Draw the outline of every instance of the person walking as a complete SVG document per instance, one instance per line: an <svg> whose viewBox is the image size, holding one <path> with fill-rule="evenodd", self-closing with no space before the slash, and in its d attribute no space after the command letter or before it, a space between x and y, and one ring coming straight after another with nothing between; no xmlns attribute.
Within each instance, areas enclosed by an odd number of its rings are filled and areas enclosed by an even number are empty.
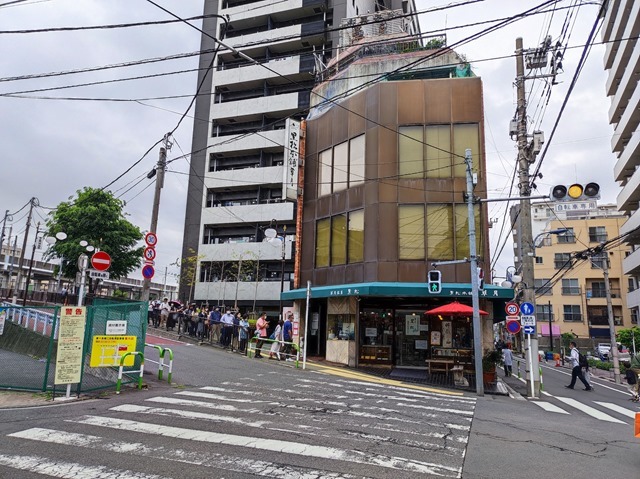
<svg viewBox="0 0 640 479"><path fill-rule="evenodd" d="M269 356L269 359L277 359L279 362L280 358L281 360L279 352L282 344L283 336L283 329L282 327L283 323L282 319L280 319L274 331L270 337L275 341L271 345Z"/></svg>
<svg viewBox="0 0 640 479"><path fill-rule="evenodd" d="M267 313L263 313L258 319L256 323L256 334L259 338L256 344L256 353L254 357L258 359L262 358L262 349L264 342L264 340L267 336L267 326L268 328Z"/></svg>
<svg viewBox="0 0 640 479"><path fill-rule="evenodd" d="M504 366L505 373L505 377L510 377L512 374L513 356L510 343L506 343L502 350Z"/></svg>
<svg viewBox="0 0 640 479"><path fill-rule="evenodd" d="M593 389L585 379L582 372L582 367L580 363L580 354L575 341L570 341L570 355L567 359L571 361L572 369L572 378L570 384L565 386L565 387L573 390L576 382L576 379L580 379L584 385L586 391L590 391Z"/></svg>
<svg viewBox="0 0 640 479"><path fill-rule="evenodd" d="M634 376L635 382L633 386L632 394L634 394L633 399L637 403L639 399L640 387L640 352L633 357L631 359L629 363L629 369L635 377ZM628 381L629 385L632 383Z"/></svg>
<svg viewBox="0 0 640 479"><path fill-rule="evenodd" d="M284 344L283 345L282 352L285 357L285 361L292 361L291 354L293 337L292 330L293 332L292 324L293 314L289 312L286 317L282 330Z"/></svg>

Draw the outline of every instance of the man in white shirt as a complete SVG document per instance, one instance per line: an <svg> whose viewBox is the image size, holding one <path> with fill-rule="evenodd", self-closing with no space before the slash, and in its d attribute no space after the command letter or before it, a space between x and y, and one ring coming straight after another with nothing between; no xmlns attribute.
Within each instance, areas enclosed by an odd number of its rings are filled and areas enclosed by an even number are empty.
<svg viewBox="0 0 640 479"><path fill-rule="evenodd" d="M582 368L579 362L579 353L576 342L572 341L570 343L571 352L568 359L571 361L572 369L572 376L571 383L565 387L570 389L574 389L577 377L581 380L585 387L585 391L589 391L593 389L585 379L582 372Z"/></svg>
<svg viewBox="0 0 640 479"><path fill-rule="evenodd" d="M222 318L221 316L222 328L221 342L224 348L228 347L231 343L233 327L233 322L234 316L228 308Z"/></svg>
<svg viewBox="0 0 640 479"><path fill-rule="evenodd" d="M165 325L167 322L171 308L171 306L168 301L168 297L165 297L160 305L160 312L161 322L160 326Z"/></svg>

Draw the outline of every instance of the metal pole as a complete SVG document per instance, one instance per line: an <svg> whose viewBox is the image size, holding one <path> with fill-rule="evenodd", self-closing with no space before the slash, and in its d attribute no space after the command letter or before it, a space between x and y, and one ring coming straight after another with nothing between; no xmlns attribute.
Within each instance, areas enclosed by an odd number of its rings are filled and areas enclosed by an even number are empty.
<svg viewBox="0 0 640 479"><path fill-rule="evenodd" d="M279 305L279 319L282 319L283 315L282 316L283 306L282 296L284 288L284 284L285 262L285 237L283 234L282 241L282 247L281 270L280 288ZM286 225L284 229L286 233Z"/></svg>
<svg viewBox="0 0 640 479"><path fill-rule="evenodd" d="M621 384L617 343L613 311L610 285L609 281L608 252L602 247L601 252L601 256L603 259L603 266L602 266L604 278L607 307L608 319L610 334L611 348L610 350L613 357L614 380L616 384Z"/></svg>
<svg viewBox="0 0 640 479"><path fill-rule="evenodd" d="M8 208L5 212L4 218L2 224L2 229L0 235L0 253L2 247L4 243L4 239L5 233L6 222L10 215L9 212Z"/></svg>
<svg viewBox="0 0 640 479"><path fill-rule="evenodd" d="M12 230L12 226L10 226L9 230L7 246L7 250L8 254L4 255L4 259L5 269L6 270L10 268L13 262L13 258L11 254L11 244ZM9 290L11 283L11 277L9 273L8 275L7 287ZM0 244L0 253L2 250L3 245ZM4 278L4 273L3 276Z"/></svg>
<svg viewBox="0 0 640 479"><path fill-rule="evenodd" d="M550 349L552 353L554 349L553 341L552 322L552 305L550 301L548 303L548 317L549 329L550 345Z"/></svg>
<svg viewBox="0 0 640 479"><path fill-rule="evenodd" d="M164 184L164 180L166 165L166 152L168 147L169 137L168 132L163 139L164 146L160 147L159 158L156 169L156 180L154 198L151 217L150 232L156 233L158 220L160 202L161 192ZM151 280L150 278L145 278L143 282L143 286L141 294L141 301L148 301L149 299Z"/></svg>
<svg viewBox="0 0 640 479"><path fill-rule="evenodd" d="M26 279L25 288L23 294L23 306L26 306L27 295L33 268L33 264L36 247L38 235L40 232L39 227L40 229L40 222L38 222L31 255L30 260L29 267Z"/></svg>
<svg viewBox="0 0 640 479"><path fill-rule="evenodd" d="M309 332L309 311L310 307L311 287L311 281L308 281L307 284L306 300L305 321L305 329L303 349L303 370L306 369L307 349L308 338Z"/></svg>
<svg viewBox="0 0 640 479"><path fill-rule="evenodd" d="M15 260L15 256L17 247L18 235L16 235L14 239L14 244L11 255L11 261L9 267L9 287L11 290L11 283L13 275L13 272Z"/></svg>
<svg viewBox="0 0 640 479"><path fill-rule="evenodd" d="M25 234L22 248L19 261L18 268L12 302L13 304L17 304L17 296L22 274L22 270L24 262L24 256L27 244L28 236L31 223L33 209L36 203L36 198L32 197L30 201L30 207L26 225Z"/></svg>
<svg viewBox="0 0 640 479"><path fill-rule="evenodd" d="M81 276L80 281L80 285L78 293L78 301L77 306L82 306L83 301L84 297L84 293L86 278L86 272L88 261L88 256L84 253L79 256L79 267Z"/></svg>
<svg viewBox="0 0 640 479"><path fill-rule="evenodd" d="M522 267L523 286L523 300L532 304L535 312L533 245L530 198L531 192L529 170L529 166L533 160L528 143L525 82L523 52L523 38L516 38L516 79L517 91L518 157L519 193L524 198L520 201L519 224L519 236L521 243L520 259ZM527 363L531 367L527 380L533 383L530 388L533 392L532 397L539 397L538 348L537 334L533 337L528 338L527 345L531 344L526 353L530 356Z"/></svg>
<svg viewBox="0 0 640 479"><path fill-rule="evenodd" d="M474 351L474 357L476 381L476 391L478 396L484 396L484 389L482 369L482 359L483 351L482 344L481 325L479 311L479 295L478 270L476 252L476 241L475 220L473 194L472 153L470 149L466 149L465 154L467 189L468 225L471 278L472 292Z"/></svg>

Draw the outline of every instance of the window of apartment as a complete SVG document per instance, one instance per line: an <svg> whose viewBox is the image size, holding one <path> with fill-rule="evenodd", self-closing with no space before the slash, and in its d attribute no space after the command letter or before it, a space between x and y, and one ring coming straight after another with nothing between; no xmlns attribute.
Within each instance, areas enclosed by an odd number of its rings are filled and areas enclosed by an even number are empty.
<svg viewBox="0 0 640 479"><path fill-rule="evenodd" d="M589 241L598 243L603 242L607 240L607 234L605 226L596 226L594 227L589 227Z"/></svg>
<svg viewBox="0 0 640 479"><path fill-rule="evenodd" d="M451 233L453 230L453 213L451 205L447 205L427 204L427 257L430 259L438 259L443 260L454 258L454 238Z"/></svg>
<svg viewBox="0 0 640 479"><path fill-rule="evenodd" d="M471 149L472 155L472 167L474 171L478 171L479 167L479 159L480 155L479 142L479 125L475 123L469 124L453 124L453 149L454 157L453 176L466 178L466 166L464 160L466 149Z"/></svg>
<svg viewBox="0 0 640 479"><path fill-rule="evenodd" d="M591 268L604 269L605 265L604 264L605 261L608 261L608 254L605 250L605 252L601 252L593 255L590 260L591 264ZM608 267L608 262L607 265Z"/></svg>
<svg viewBox="0 0 640 479"><path fill-rule="evenodd" d="M332 217L318 220L316 224L316 267L323 267L362 262L364 257L364 210L358 210L345 214L336 215Z"/></svg>
<svg viewBox="0 0 640 479"><path fill-rule="evenodd" d="M536 304L536 319L539 321L555 321L552 305L546 304Z"/></svg>
<svg viewBox="0 0 640 479"><path fill-rule="evenodd" d="M324 196L330 194L332 191L332 150L330 149L319 153L318 158L319 165L318 176L318 196Z"/></svg>
<svg viewBox="0 0 640 479"><path fill-rule="evenodd" d="M606 293L605 284L604 282L599 282L593 281L591 284L591 297L596 298L602 298L606 297Z"/></svg>
<svg viewBox="0 0 640 479"><path fill-rule="evenodd" d="M364 134L349 140L349 188L364 183L365 177L365 136Z"/></svg>
<svg viewBox="0 0 640 479"><path fill-rule="evenodd" d="M348 213L348 236L347 240L348 246L348 262L353 263L362 262L364 259L364 210L359 210Z"/></svg>
<svg viewBox="0 0 640 479"><path fill-rule="evenodd" d="M634 278L628 278L628 292L633 292L636 288L636 286Z"/></svg>
<svg viewBox="0 0 640 479"><path fill-rule="evenodd" d="M570 267L571 263L571 254L569 253L555 253L554 256L554 268L557 269L562 269Z"/></svg>
<svg viewBox="0 0 640 479"><path fill-rule="evenodd" d="M206 227L204 228L203 237L203 244L213 244L215 241L215 232L214 228L210 227Z"/></svg>
<svg viewBox="0 0 640 479"><path fill-rule="evenodd" d="M450 149L451 141L451 132L450 125L430 125L426 127L426 150L425 154L426 162L425 168L427 177L432 178L451 178L451 173L452 157Z"/></svg>
<svg viewBox="0 0 640 479"><path fill-rule="evenodd" d="M561 235L557 235L557 242L561 244L575 243L576 241L575 233L573 228L567 228L568 230L567 232Z"/></svg>
<svg viewBox="0 0 640 479"><path fill-rule="evenodd" d="M329 266L330 236L331 230L331 219L329 218L317 220L316 227L316 244L315 263L316 267L324 267Z"/></svg>
<svg viewBox="0 0 640 479"><path fill-rule="evenodd" d="M553 293L552 289L551 280L547 278L543 278L541 279L534 279L534 287L536 295L552 295Z"/></svg>
<svg viewBox="0 0 640 479"><path fill-rule="evenodd" d="M637 325L639 316L640 316L638 308L633 308L630 310L631 316L631 323Z"/></svg>
<svg viewBox="0 0 640 479"><path fill-rule="evenodd" d="M535 264L543 264L543 257L537 256L533 257L535 258Z"/></svg>
<svg viewBox="0 0 640 479"><path fill-rule="evenodd" d="M565 322L580 322L582 321L580 305L563 305L563 318Z"/></svg>
<svg viewBox="0 0 640 479"><path fill-rule="evenodd" d="M330 252L331 258L331 265L341 265L346 264L347 254L347 218L346 214L333 216L331 219L331 248Z"/></svg>
<svg viewBox="0 0 640 479"><path fill-rule="evenodd" d="M579 286L578 279L562 279L562 295L580 295L581 291Z"/></svg>
<svg viewBox="0 0 640 479"><path fill-rule="evenodd" d="M348 142L344 142L333 147L333 192L336 192L346 190L348 186Z"/></svg>
<svg viewBox="0 0 640 479"><path fill-rule="evenodd" d="M399 260L416 260L425 258L425 214L424 205L400 205L398 208L398 216L399 222L398 226L399 242Z"/></svg>

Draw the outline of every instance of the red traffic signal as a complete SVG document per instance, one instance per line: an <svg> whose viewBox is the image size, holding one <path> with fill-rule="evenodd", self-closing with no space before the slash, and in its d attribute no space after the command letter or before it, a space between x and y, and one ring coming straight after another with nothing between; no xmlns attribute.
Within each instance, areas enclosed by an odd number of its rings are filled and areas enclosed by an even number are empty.
<svg viewBox="0 0 640 479"><path fill-rule="evenodd" d="M592 200L600 199L600 186L596 183L591 182L584 185L576 183L569 186L559 185L552 187L550 194L551 201L569 201Z"/></svg>

